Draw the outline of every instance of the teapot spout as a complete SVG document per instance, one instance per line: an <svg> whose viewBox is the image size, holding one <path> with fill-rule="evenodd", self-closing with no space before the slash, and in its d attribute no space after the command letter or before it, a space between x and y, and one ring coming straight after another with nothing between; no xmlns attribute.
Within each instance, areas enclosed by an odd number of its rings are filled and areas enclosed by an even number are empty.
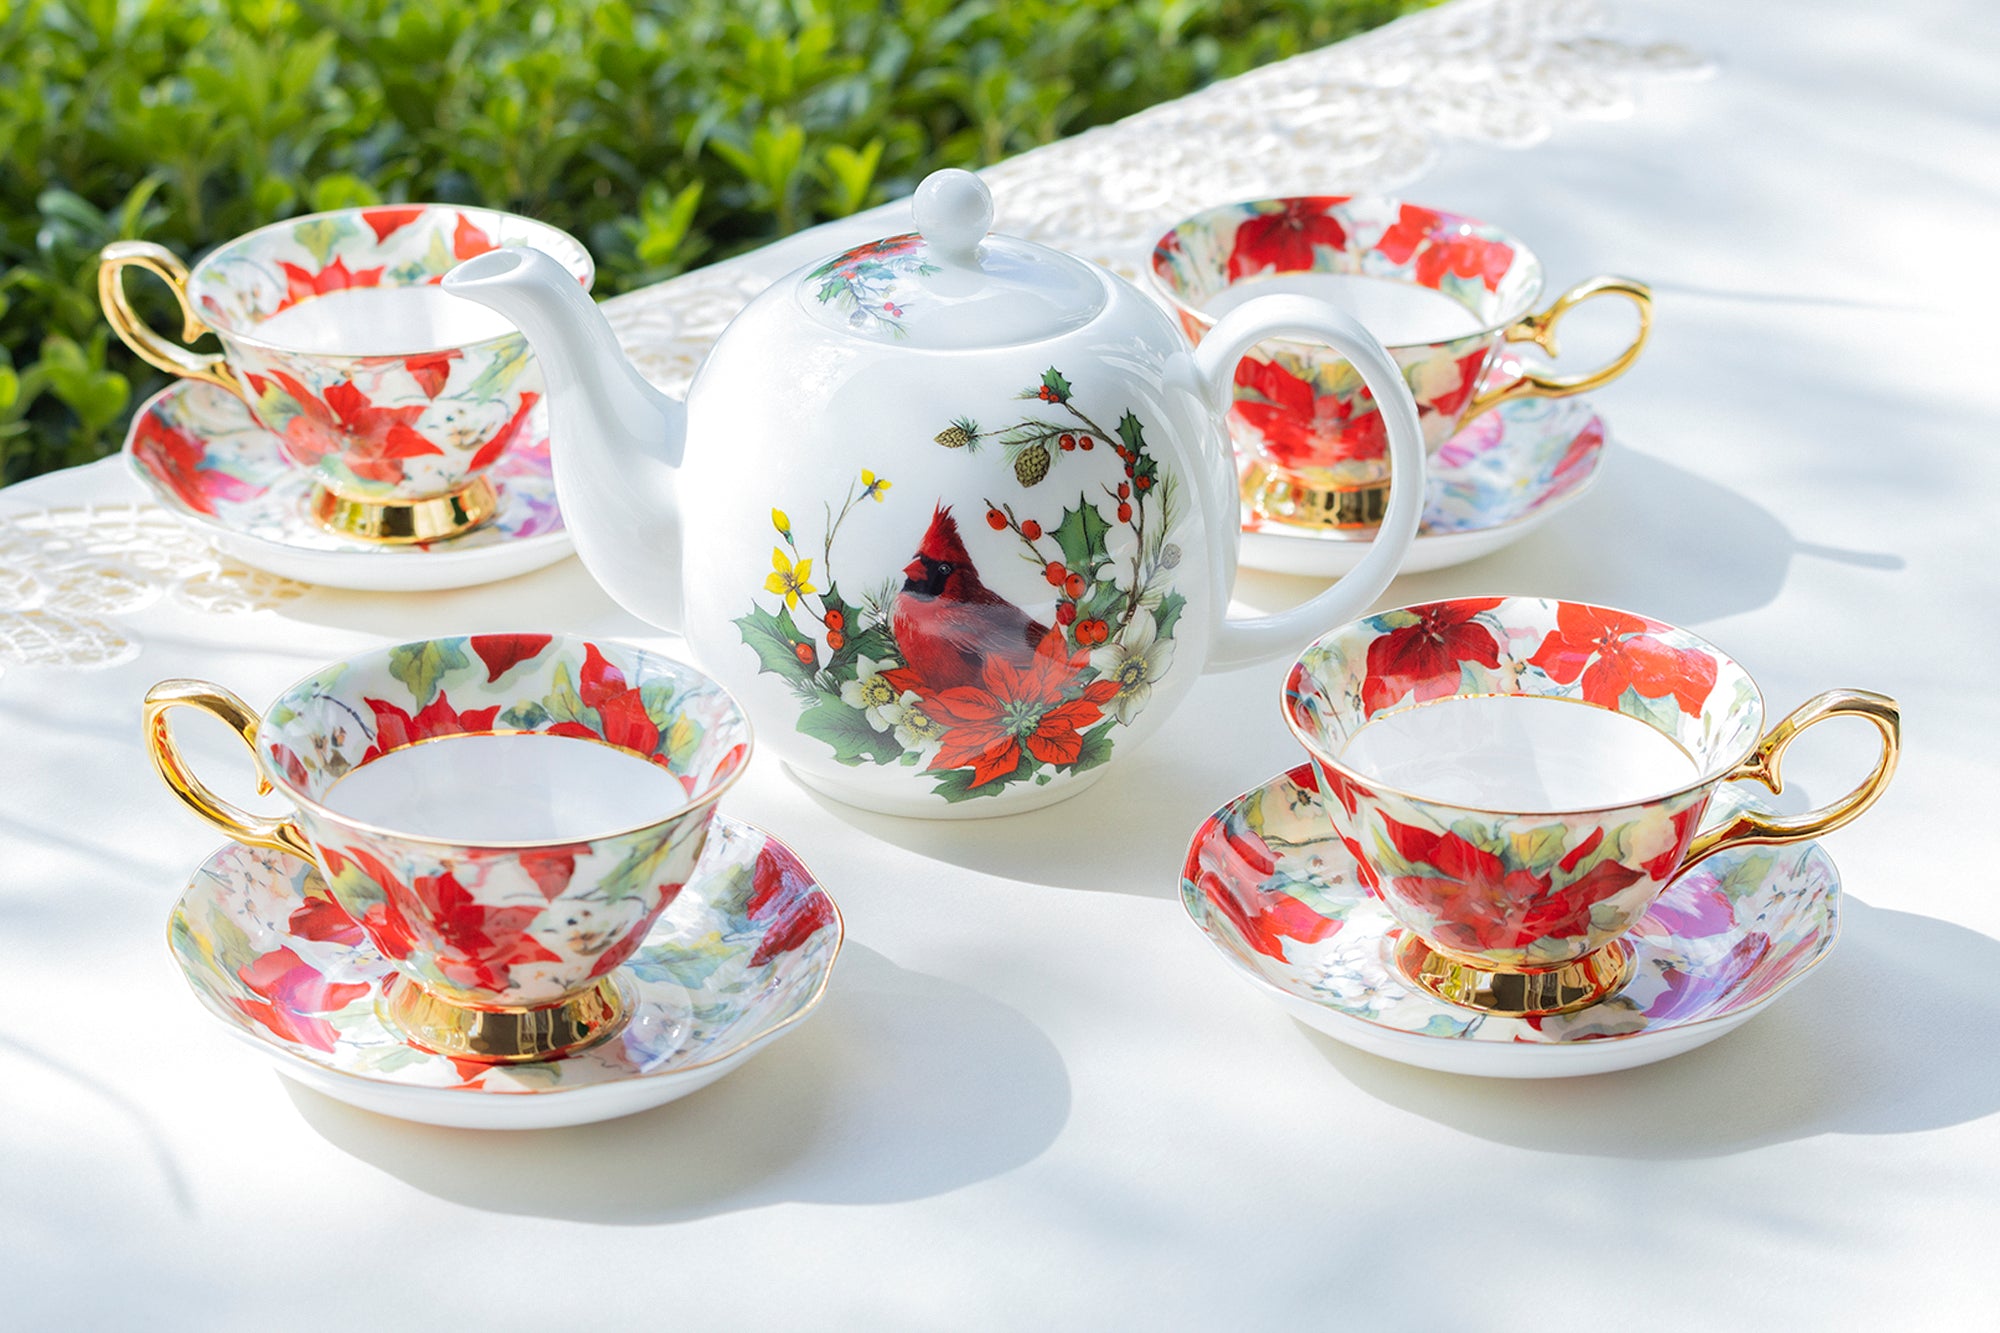
<svg viewBox="0 0 2000 1333"><path fill-rule="evenodd" d="M493 309L513 322L527 339L540 366L548 396L554 479L563 515L585 567L617 603L651 625L678 632L683 626L680 523L675 474L684 453L685 405L649 385L625 357L607 320L578 282L554 258L533 249L509 246L469 258L444 275L443 290Z"/></svg>

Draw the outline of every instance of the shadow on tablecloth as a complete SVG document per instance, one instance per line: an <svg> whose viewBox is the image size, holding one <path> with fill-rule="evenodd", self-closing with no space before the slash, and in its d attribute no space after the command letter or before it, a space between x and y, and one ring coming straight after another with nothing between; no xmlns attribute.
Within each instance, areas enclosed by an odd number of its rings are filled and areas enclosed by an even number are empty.
<svg viewBox="0 0 2000 1333"><path fill-rule="evenodd" d="M1355 1050L1301 1025L1300 1030L1355 1088L1399 1109L1480 1139L1547 1153L1646 1160L1708 1158L1825 1134L1907 1134L1967 1123L2000 1111L2000 999L1991 982L2000 969L2000 941L1942 920L1872 907L1848 897L1843 902L1843 937L1832 956L1768 1011L1713 1044L1665 1062L1619 1073L1563 1080L1495 1080L1461 1077L1407 1067Z"/></svg>
<svg viewBox="0 0 2000 1333"><path fill-rule="evenodd" d="M965 986L904 969L850 940L820 1012L799 1030L716 1084L656 1110L591 1126L521 1132L457 1130L403 1122L350 1107L289 1082L286 1088L308 1124L335 1147L431 1195L487 1211L630 1225L682 1221L787 1202L874 1204L933 1197L1004 1173L1035 1159L1054 1141L1069 1117L1071 1094L1066 1066L1047 1036L1019 1012Z"/></svg>

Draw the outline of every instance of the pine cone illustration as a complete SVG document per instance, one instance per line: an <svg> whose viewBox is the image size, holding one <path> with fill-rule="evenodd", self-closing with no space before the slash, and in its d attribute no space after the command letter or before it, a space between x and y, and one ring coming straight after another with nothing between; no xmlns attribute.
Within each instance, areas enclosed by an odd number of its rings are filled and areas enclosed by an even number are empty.
<svg viewBox="0 0 2000 1333"><path fill-rule="evenodd" d="M966 447L974 443L979 433L977 424L966 418L956 419L946 428L934 437L934 441L941 446L954 449Z"/></svg>
<svg viewBox="0 0 2000 1333"><path fill-rule="evenodd" d="M1014 458L1014 469L1017 480L1023 487L1033 487L1047 476L1051 463L1051 456L1045 445L1038 441L1025 446Z"/></svg>

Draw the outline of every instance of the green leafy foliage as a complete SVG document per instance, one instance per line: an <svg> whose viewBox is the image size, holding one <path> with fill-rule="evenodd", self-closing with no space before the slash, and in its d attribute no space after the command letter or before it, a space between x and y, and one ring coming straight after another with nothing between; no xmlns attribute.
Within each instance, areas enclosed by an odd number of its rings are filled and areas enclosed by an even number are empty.
<svg viewBox="0 0 2000 1333"><path fill-rule="evenodd" d="M166 381L104 337L94 289L97 250L119 237L155 239L192 261L224 240L287 215L357 204L430 200L488 205L536 216L579 235L599 261L599 295L615 294L905 193L937 166L979 166L1387 20L1420 0L904 0L457 0L18 0L0 7L0 395L0 481L98 457L116 446L133 405ZM132 275L133 298L168 331L174 311L160 284Z"/></svg>

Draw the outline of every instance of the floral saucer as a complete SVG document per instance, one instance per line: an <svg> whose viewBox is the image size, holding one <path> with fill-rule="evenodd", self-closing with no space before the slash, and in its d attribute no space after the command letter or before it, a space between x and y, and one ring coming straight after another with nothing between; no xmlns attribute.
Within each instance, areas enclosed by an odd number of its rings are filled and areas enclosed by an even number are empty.
<svg viewBox="0 0 2000 1333"><path fill-rule="evenodd" d="M318 871L303 860L232 844L217 851L201 866L169 920L169 946L199 1001L237 1036L273 1060L284 1075L338 1100L396 1118L463 1128L533 1129L590 1123L642 1111L685 1096L727 1073L808 1014L821 998L844 935L837 908L788 847L752 826L717 815L694 874L621 974L633 994L632 1018L617 1039L561 1060L500 1067L433 1054L408 1045L378 1018L377 1001L393 969L330 895Z"/></svg>
<svg viewBox="0 0 2000 1333"><path fill-rule="evenodd" d="M240 398L217 386L187 379L152 397L135 415L123 450L135 474L164 508L240 563L302 582L363 591L428 591L478 585L535 570L569 556L573 547L558 510L549 453L546 407L538 407L525 417L523 432L490 473L500 497L495 518L462 536L427 544L391 547L331 532L314 522L305 509L314 478L284 455L278 437L259 425Z"/></svg>
<svg viewBox="0 0 2000 1333"><path fill-rule="evenodd" d="M1607 438L1603 420L1583 399L1515 399L1481 415L1443 443L1430 459L1428 500L1418 535L1400 570L1404 573L1431 571L1482 557L1510 545L1579 500L1599 476ZM1241 565L1274 572L1332 577L1347 572L1365 556L1372 531L1293 525L1257 514L1247 504L1242 511ZM1237 455L1244 476L1264 466L1247 453Z"/></svg>
<svg viewBox="0 0 2000 1333"><path fill-rule="evenodd" d="M1585 1010L1547 1017L1508 1018L1458 1008L1404 981L1391 962L1394 922L1352 873L1355 862L1323 811L1310 765L1303 765L1233 800L1203 824L1191 843L1182 879L1183 905L1213 945L1253 984L1275 996L1295 1017L1348 1044L1409 1065L1469 1075L1535 1078L1602 1073L1651 1063L1704 1045L1749 1020L1832 950L1839 928L1839 878L1830 857L1815 843L1720 852L1673 881L1630 938L1637 950L1633 978L1618 996Z"/></svg>

